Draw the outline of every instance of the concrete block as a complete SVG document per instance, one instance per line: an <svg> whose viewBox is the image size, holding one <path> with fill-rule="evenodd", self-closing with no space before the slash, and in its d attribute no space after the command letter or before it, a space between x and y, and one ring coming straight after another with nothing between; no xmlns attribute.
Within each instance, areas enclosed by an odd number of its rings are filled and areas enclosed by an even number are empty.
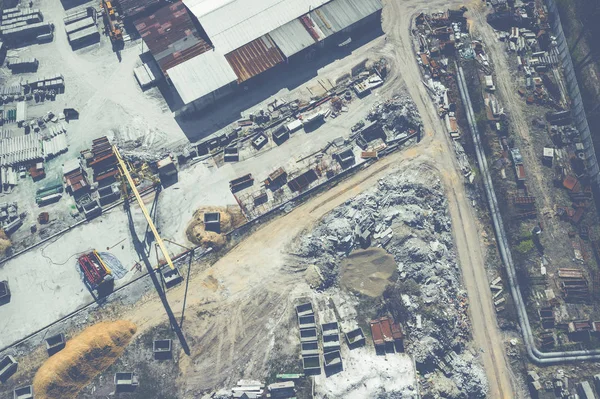
<svg viewBox="0 0 600 399"><path fill-rule="evenodd" d="M307 328L309 329L304 329L300 330L300 339L302 343L306 342L310 342L317 341L318 337L316 328Z"/></svg>
<svg viewBox="0 0 600 399"><path fill-rule="evenodd" d="M220 213L218 212L207 212L205 213L204 214L204 220L205 230L220 233Z"/></svg>
<svg viewBox="0 0 600 399"><path fill-rule="evenodd" d="M322 332L323 336L328 335L337 335L339 334L338 323L336 322L331 322L329 323L325 323L321 325L322 329Z"/></svg>
<svg viewBox="0 0 600 399"><path fill-rule="evenodd" d="M6 382L16 371L18 367L18 362L10 355L6 355L0 362L0 382Z"/></svg>
<svg viewBox="0 0 600 399"><path fill-rule="evenodd" d="M11 294L8 283L7 281L0 281L0 305L6 304L6 303L10 302Z"/></svg>
<svg viewBox="0 0 600 399"><path fill-rule="evenodd" d="M308 315L304 316L300 316L298 319L299 327L301 329L311 328L315 328L316 326L315 319L314 315Z"/></svg>
<svg viewBox="0 0 600 399"><path fill-rule="evenodd" d="M303 356L303 368L305 372L305 374L320 374L321 370L321 368L320 359L318 355L314 356Z"/></svg>
<svg viewBox="0 0 600 399"><path fill-rule="evenodd" d="M48 354L51 356L56 353L63 349L65 347L66 343L65 334L61 333L50 337L45 340Z"/></svg>
<svg viewBox="0 0 600 399"><path fill-rule="evenodd" d="M345 334L347 343L349 348L352 349L362 346L365 344L365 337L361 327L358 328L353 330L346 333Z"/></svg>
<svg viewBox="0 0 600 399"><path fill-rule="evenodd" d="M119 372L114 375L114 381L116 392L131 392L135 390L139 384L138 377L132 372Z"/></svg>
<svg viewBox="0 0 600 399"><path fill-rule="evenodd" d="M260 150L263 146L267 144L268 140L268 137L264 134L260 133L256 138L252 140L252 145L256 150Z"/></svg>
<svg viewBox="0 0 600 399"><path fill-rule="evenodd" d="M312 356L319 355L319 347L318 342L314 341L312 342L305 342L301 344L301 352L302 356Z"/></svg>
<svg viewBox="0 0 600 399"><path fill-rule="evenodd" d="M155 360L164 360L172 358L172 339L164 339L162 340L154 340L153 345L153 352Z"/></svg>
<svg viewBox="0 0 600 399"><path fill-rule="evenodd" d="M329 352L337 350L339 351L340 349L340 343L339 334L330 334L326 335L323 335L323 348L324 352Z"/></svg>
<svg viewBox="0 0 600 399"><path fill-rule="evenodd" d="M13 392L13 399L32 399L34 398L33 393L33 387L34 386L30 385L28 386L20 387L15 389Z"/></svg>
<svg viewBox="0 0 600 399"><path fill-rule="evenodd" d="M298 315L298 317L309 315L313 315L314 311L311 303L310 302L302 304L301 304L295 307Z"/></svg>
<svg viewBox="0 0 600 399"><path fill-rule="evenodd" d="M161 270L161 274L166 288L169 288L176 285L182 281L183 279L177 268L173 269L167 267L162 269Z"/></svg>
<svg viewBox="0 0 600 399"><path fill-rule="evenodd" d="M326 374L334 370L339 370L343 369L342 357L341 356L340 351L334 351L328 352L323 354L324 367L326 368Z"/></svg>

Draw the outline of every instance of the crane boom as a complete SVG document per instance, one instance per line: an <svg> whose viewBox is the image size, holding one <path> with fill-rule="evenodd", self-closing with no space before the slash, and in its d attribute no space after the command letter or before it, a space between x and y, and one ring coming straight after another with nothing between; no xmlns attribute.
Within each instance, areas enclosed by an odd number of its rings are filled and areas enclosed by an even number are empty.
<svg viewBox="0 0 600 399"><path fill-rule="evenodd" d="M175 269L174 265L163 241L160 236L148 211L142 199L130 174L127 166L125 162L122 158L116 146L112 146L121 171L126 178L147 221L157 243L167 263L171 269Z"/></svg>

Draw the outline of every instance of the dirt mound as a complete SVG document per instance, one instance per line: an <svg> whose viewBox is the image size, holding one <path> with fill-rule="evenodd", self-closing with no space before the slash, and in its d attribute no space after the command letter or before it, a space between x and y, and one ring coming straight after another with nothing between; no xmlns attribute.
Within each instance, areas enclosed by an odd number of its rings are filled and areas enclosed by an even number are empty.
<svg viewBox="0 0 600 399"><path fill-rule="evenodd" d="M222 247L226 241L225 233L229 231L233 228L233 216L227 208L221 207L204 207L197 210L194 214L193 220L190 223L186 231L186 235L189 241L197 245L205 247L211 247L216 249ZM204 221L204 214L210 212L218 212L220 215L220 233L205 230Z"/></svg>
<svg viewBox="0 0 600 399"><path fill-rule="evenodd" d="M105 322L89 327L76 337L68 341L64 349L48 359L40 368L36 374L33 382L36 398L45 399L64 399L73 398L98 375L113 364L121 355L136 331L136 326L128 321L121 320L114 322Z"/></svg>
<svg viewBox="0 0 600 399"><path fill-rule="evenodd" d="M3 256L10 247L12 244L10 240L7 236L3 229L0 229L0 256Z"/></svg>

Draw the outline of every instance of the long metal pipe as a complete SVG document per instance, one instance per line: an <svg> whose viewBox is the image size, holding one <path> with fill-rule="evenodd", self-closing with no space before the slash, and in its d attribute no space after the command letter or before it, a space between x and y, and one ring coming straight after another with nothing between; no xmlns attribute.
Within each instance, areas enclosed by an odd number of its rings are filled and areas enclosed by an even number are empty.
<svg viewBox="0 0 600 399"><path fill-rule="evenodd" d="M522 297L513 260L500 213L497 198L495 194L493 183L478 130L476 120L462 67L455 63L457 69L458 85L462 101L464 105L476 152L477 159L483 180L489 207L501 256L506 268L511 292L517 311L520 326L523 332L523 337L528 355L532 361L540 365L546 365L569 362L580 361L600 360L600 350L584 350L549 352L542 352L537 348L527 313L525 302Z"/></svg>

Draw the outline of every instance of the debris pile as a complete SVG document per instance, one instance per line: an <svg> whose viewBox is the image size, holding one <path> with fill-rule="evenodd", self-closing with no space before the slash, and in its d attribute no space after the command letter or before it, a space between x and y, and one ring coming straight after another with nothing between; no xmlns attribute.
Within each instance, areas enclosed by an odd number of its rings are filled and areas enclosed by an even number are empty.
<svg viewBox="0 0 600 399"><path fill-rule="evenodd" d="M375 105L369 114L367 119L372 122L380 122L386 130L395 133L396 135L408 132L418 130L422 124L419 112L411 98L406 94L401 96L396 96L382 103Z"/></svg>
<svg viewBox="0 0 600 399"><path fill-rule="evenodd" d="M318 267L324 279L321 289L328 289L340 282L340 261L361 248L380 246L395 258L398 275L397 279L383 294L387 308L404 326L406 351L413 355L426 380L446 378L453 387L449 391L460 392L456 397L484 397L487 391L485 375L475 356L465 349L470 337L470 327L467 313L468 303L465 292L461 287L460 274L456 259L444 192L438 179L430 170L424 166L414 170L393 173L380 180L378 185L335 209L322 220L311 233L301 238L293 252L307 263Z"/></svg>

